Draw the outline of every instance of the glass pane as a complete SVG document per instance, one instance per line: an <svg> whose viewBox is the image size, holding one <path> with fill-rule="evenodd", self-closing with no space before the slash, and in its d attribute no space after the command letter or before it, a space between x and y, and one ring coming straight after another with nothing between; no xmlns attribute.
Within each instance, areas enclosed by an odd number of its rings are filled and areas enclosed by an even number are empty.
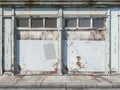
<svg viewBox="0 0 120 90"><path fill-rule="evenodd" d="M45 27L48 28L56 28L57 26L57 20L54 18L46 18L45 23Z"/></svg>
<svg viewBox="0 0 120 90"><path fill-rule="evenodd" d="M31 27L43 27L43 19L41 18L32 18L31 23Z"/></svg>
<svg viewBox="0 0 120 90"><path fill-rule="evenodd" d="M103 28L105 24L105 19L103 18L94 18L93 21L93 27Z"/></svg>
<svg viewBox="0 0 120 90"><path fill-rule="evenodd" d="M82 18L80 19L79 20L79 27L90 27L90 18Z"/></svg>
<svg viewBox="0 0 120 90"><path fill-rule="evenodd" d="M74 17L73 19L65 19L65 27L76 27L77 25L77 21Z"/></svg>
<svg viewBox="0 0 120 90"><path fill-rule="evenodd" d="M28 19L17 19L17 26L20 27L29 27L29 24Z"/></svg>

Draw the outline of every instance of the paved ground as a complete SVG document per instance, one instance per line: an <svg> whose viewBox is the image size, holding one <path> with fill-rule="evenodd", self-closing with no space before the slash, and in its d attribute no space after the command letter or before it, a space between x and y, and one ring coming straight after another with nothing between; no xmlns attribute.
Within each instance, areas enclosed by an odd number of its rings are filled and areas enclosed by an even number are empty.
<svg viewBox="0 0 120 90"><path fill-rule="evenodd" d="M0 76L0 90L4 90L5 88L5 90L9 88L9 90L14 90L16 88L21 90L20 88L22 88L22 90L29 90L30 89L34 90L38 90L34 88L49 88L48 90L54 90L53 88L58 88L55 90L74 90L73 88L77 88L75 90L88 90L88 89L84 89L86 88L90 88L89 89L90 90L100 90L102 89L93 89L95 88L103 88L102 90L120 90L120 76L119 75L115 76ZM25 89L25 88L29 88L29 89ZM42 90L44 89L40 89L39 90ZM91 87L92 89L90 89ZM51 88L53 89L50 89ZM108 88L110 89L107 89ZM46 90L48 89L45 89Z"/></svg>

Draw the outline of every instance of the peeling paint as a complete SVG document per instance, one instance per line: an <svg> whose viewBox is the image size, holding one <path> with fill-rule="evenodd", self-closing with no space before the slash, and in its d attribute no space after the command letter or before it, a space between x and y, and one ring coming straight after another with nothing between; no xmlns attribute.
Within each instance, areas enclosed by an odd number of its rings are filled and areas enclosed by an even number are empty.
<svg viewBox="0 0 120 90"><path fill-rule="evenodd" d="M65 38L63 39L68 40L95 40L104 41L105 39L105 31L66 31L65 34Z"/></svg>
<svg viewBox="0 0 120 90"><path fill-rule="evenodd" d="M10 6L17 5L25 5L29 6L36 5L42 5L40 4L45 5L56 5L57 6L62 5L60 6L65 5L88 5L86 6L95 5L119 5L120 3L119 1L114 1L116 0L112 1L114 0L110 1L112 0L108 1L90 1L92 0L86 1L68 1L66 0L62 1L64 0L58 1L60 0L56 1L45 1L41 0L43 1L39 0L41 1L35 1L32 0L28 1L3 1L5 2L1 1L0 0L0 5L4 5L2 6L8 5L12 5Z"/></svg>
<svg viewBox="0 0 120 90"><path fill-rule="evenodd" d="M58 32L56 31L18 31L17 34L17 39L20 40L58 40Z"/></svg>
<svg viewBox="0 0 120 90"><path fill-rule="evenodd" d="M22 70L21 66L17 64L17 67L20 72Z"/></svg>
<svg viewBox="0 0 120 90"><path fill-rule="evenodd" d="M33 71L23 71L19 74L24 75L32 75L30 74L35 75L58 75L58 68L55 68L54 71L41 71L37 72Z"/></svg>
<svg viewBox="0 0 120 90"><path fill-rule="evenodd" d="M87 41L73 40L70 40L66 41L66 46L67 50L66 48L67 51L65 51L65 50L63 51L67 53L64 53L64 58L67 58L66 62L67 61L68 68L68 72L73 72L78 71L82 72L83 71L97 71L95 72L99 71L103 71L105 70L104 66L105 62L104 64L105 60L104 62L105 58L105 41ZM75 43L71 46L67 47L68 46L67 45L71 44L71 42Z"/></svg>
<svg viewBox="0 0 120 90"><path fill-rule="evenodd" d="M69 66L65 66L64 68L67 72L69 70L68 67Z"/></svg>
<svg viewBox="0 0 120 90"><path fill-rule="evenodd" d="M96 5L97 3L98 2L93 2L93 0L89 0L88 4L92 5Z"/></svg>
<svg viewBox="0 0 120 90"><path fill-rule="evenodd" d="M62 72L63 74L67 74L69 70L68 66L63 63L62 64Z"/></svg>
<svg viewBox="0 0 120 90"><path fill-rule="evenodd" d="M58 62L57 62L53 64L53 67L58 67Z"/></svg>
<svg viewBox="0 0 120 90"><path fill-rule="evenodd" d="M83 66L81 62L81 57L80 56L76 56L77 60L76 65L77 65L81 68L84 68L84 64Z"/></svg>
<svg viewBox="0 0 120 90"><path fill-rule="evenodd" d="M41 71L45 72L47 71L51 72L54 71L54 68L58 67L58 58L57 54L58 56L57 46L57 44L58 46L57 41L45 40L17 40L18 49L17 54L18 58L17 59L19 63L18 63L21 67L22 68L21 72L26 72L30 71L43 72ZM44 45L47 45L48 46L44 52Z"/></svg>
<svg viewBox="0 0 120 90"><path fill-rule="evenodd" d="M24 5L28 7L32 7L35 3L34 0L28 0L30 1L26 1Z"/></svg>
<svg viewBox="0 0 120 90"><path fill-rule="evenodd" d="M56 28L52 30L52 28L47 30L47 28L36 28L31 27L31 25L27 28L21 27L17 27L17 33L14 34L17 34L17 53L18 57L17 59L19 63L18 62L17 68L19 69L20 73L24 72L28 72L30 74L35 73L39 73L47 75L52 74L57 74L61 68L58 68L60 64L59 62L58 64L59 57L62 56L60 52L61 48L62 49L61 45L61 41L64 48L63 53L64 53L63 57L60 57L64 60L62 63L62 68L65 72L78 71L82 72L83 71L91 71L89 72L96 71L105 71L104 63L106 58L105 59L106 46L105 46L107 41L106 36L107 28L84 28L83 26L83 29L78 28L71 30L73 29L68 29L64 27L62 30L59 24L64 24L64 21L58 20L63 17L61 16L59 17L57 16L57 26ZM59 15L59 11L55 8L51 9L47 8L34 8L30 7L26 9L24 8L16 8L15 13L16 17L17 16L23 17L25 15L28 17L32 18L32 14L33 16L34 17L44 17L48 16L53 17L55 15ZM101 17L106 16L107 10L105 9L99 9L101 10L94 8L90 9L72 8L71 9L67 8L63 8L63 13L62 13L65 17L69 17L74 16L76 14L79 16L87 15L87 17L91 17L95 16ZM33 5L32 0L30 2L26 2L26 5L31 6L32 3ZM97 3L89 2L87 3L92 4L90 5L95 4ZM100 66L96 67L98 64L99 61ZM45 23L44 21L43 26L45 27ZM30 20L29 19L29 24L30 24ZM42 20L45 21L44 19Z"/></svg>

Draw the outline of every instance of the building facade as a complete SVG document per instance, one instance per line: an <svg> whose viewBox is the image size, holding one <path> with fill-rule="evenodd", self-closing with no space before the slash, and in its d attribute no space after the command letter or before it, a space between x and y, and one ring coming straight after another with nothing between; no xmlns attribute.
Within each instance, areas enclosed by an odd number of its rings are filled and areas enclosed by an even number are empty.
<svg viewBox="0 0 120 90"><path fill-rule="evenodd" d="M73 0L23 0L10 0L12 1L4 0L0 0L0 54L0 75L6 74L21 75L53 75L76 74L80 74L78 75L85 74L119 74L120 70L120 60L119 56L120 48L119 50L120 44L120 6L119 8L120 3L119 0L111 0L107 1L103 0L88 0L84 1L80 0L75 1Z"/></svg>

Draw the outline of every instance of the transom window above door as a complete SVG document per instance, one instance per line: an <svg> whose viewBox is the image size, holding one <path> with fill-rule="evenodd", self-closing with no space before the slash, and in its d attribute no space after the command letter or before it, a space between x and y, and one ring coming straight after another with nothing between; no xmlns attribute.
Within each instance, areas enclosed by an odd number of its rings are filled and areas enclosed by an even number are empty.
<svg viewBox="0 0 120 90"><path fill-rule="evenodd" d="M57 18L18 18L16 19L17 25L17 27L22 28L57 28Z"/></svg>
<svg viewBox="0 0 120 90"><path fill-rule="evenodd" d="M82 17L80 18L66 18L64 19L65 23L65 25L64 25L66 29L73 28L97 28L101 29L106 28L105 21L106 23L106 18L104 17L94 17L92 18Z"/></svg>
<svg viewBox="0 0 120 90"><path fill-rule="evenodd" d="M20 18L16 18L16 24L17 28L20 28L25 29L23 28L32 29L38 29L36 28L41 29L57 29L58 24L61 23L63 24L64 28L67 29L77 29L75 28L80 29L85 29L83 30L90 29L97 29L101 30L106 29L106 17L91 17L93 18L85 17L66 17L62 19L62 23L60 20L57 19L59 18L51 17L53 18L49 17L51 18L47 17L49 18L35 17L30 18L32 17L18 17Z"/></svg>

